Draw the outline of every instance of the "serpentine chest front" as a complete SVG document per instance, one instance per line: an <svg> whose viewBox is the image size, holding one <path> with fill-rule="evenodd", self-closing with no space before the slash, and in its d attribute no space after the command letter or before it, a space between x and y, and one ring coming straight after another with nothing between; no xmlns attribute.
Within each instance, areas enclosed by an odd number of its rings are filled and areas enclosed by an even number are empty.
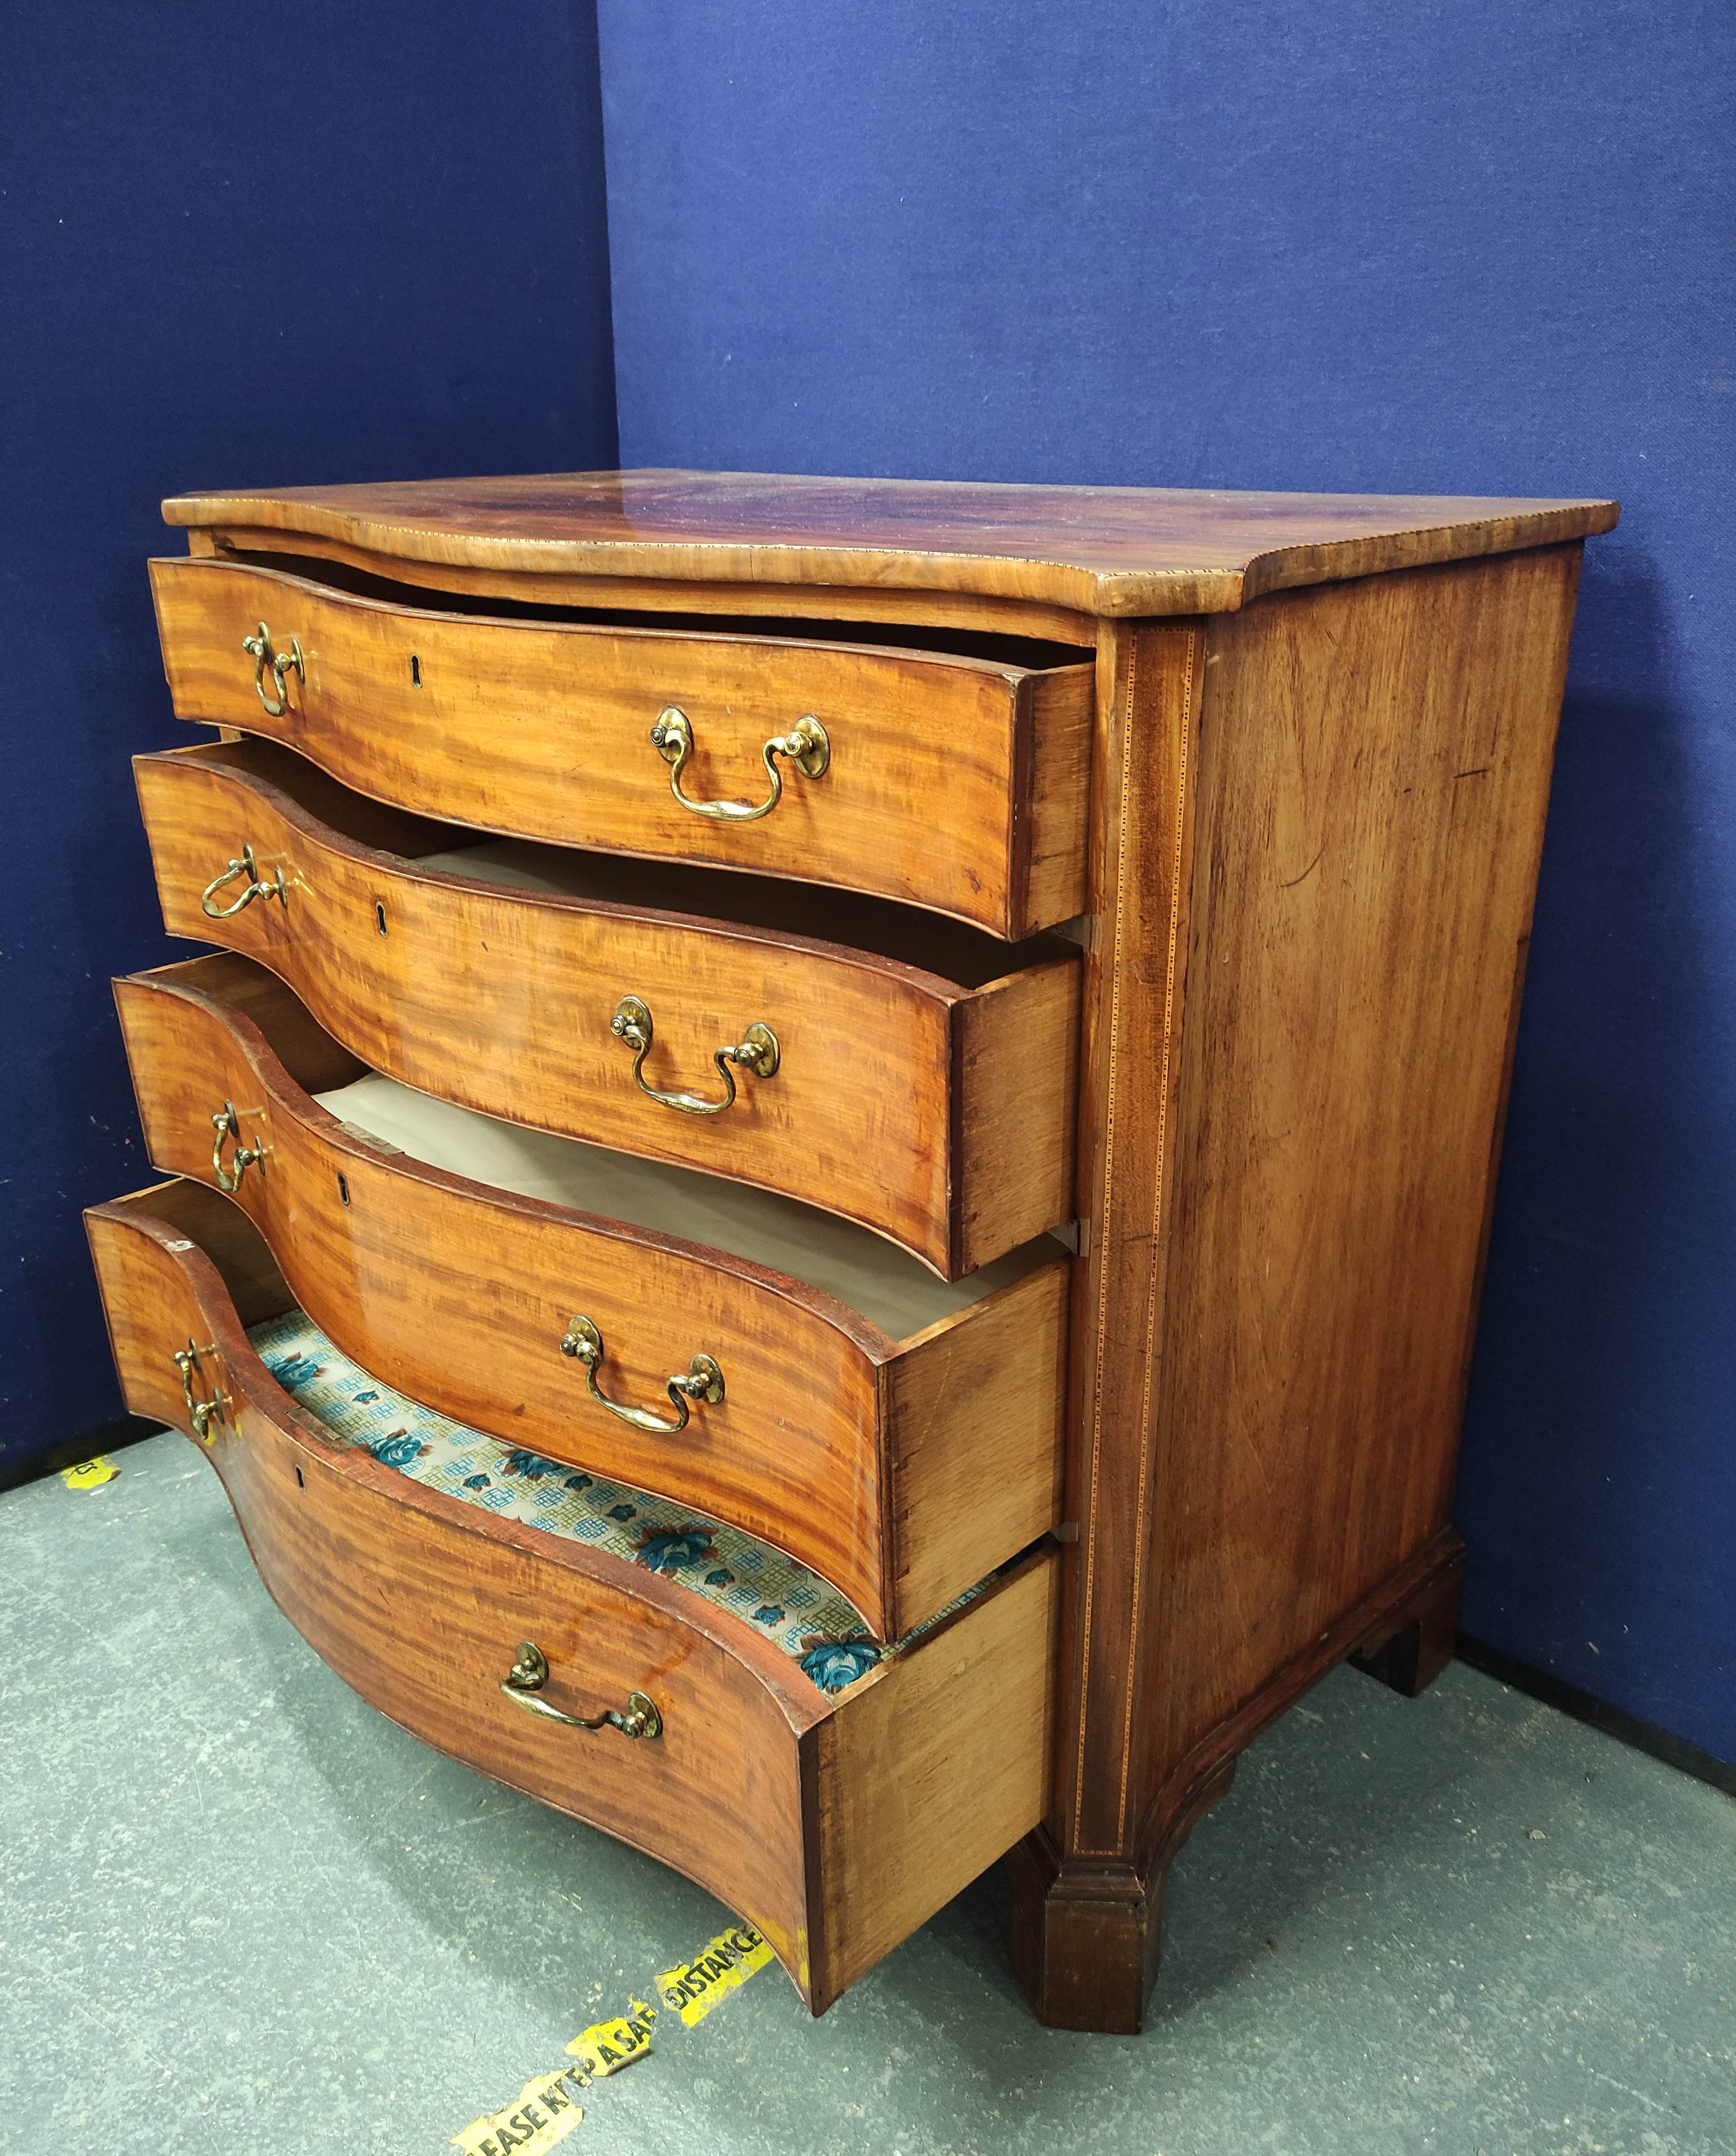
<svg viewBox="0 0 1736 2156"><path fill-rule="evenodd" d="M191 551L151 567L175 711L216 735L136 762L167 927L216 949L116 984L156 1185L88 1216L126 1399L208 1449L279 1605L349 1684L432 1744L681 1868L760 1928L816 2013L997 1858L1011 1858L1013 1958L1042 2018L1071 2028L1137 2029L1154 1973L1163 1872L1251 1738L1343 1658L1415 1691L1451 1653L1462 1551L1449 1521L1459 1421L1582 540L1614 523L1612 504L1187 494L635 472L180 497L165 506Z"/></svg>

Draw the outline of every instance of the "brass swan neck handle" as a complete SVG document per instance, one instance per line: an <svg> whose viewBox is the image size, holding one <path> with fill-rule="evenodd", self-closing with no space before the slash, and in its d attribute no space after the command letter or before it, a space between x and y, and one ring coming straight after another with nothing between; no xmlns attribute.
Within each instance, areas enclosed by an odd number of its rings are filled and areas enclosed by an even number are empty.
<svg viewBox="0 0 1736 2156"><path fill-rule="evenodd" d="M778 758L787 758L802 776L816 780L824 775L830 761L830 740L819 719L809 713L799 719L788 735L773 737L765 742L761 753L770 782L768 796L758 804L730 801L700 802L682 791L681 777L694 749L692 724L684 711L672 705L665 707L650 729L650 740L671 768L669 783L675 799L690 813L718 822L744 823L758 819L770 814L782 798L783 781Z"/></svg>
<svg viewBox="0 0 1736 2156"><path fill-rule="evenodd" d="M549 1677L549 1666L545 1655L533 1641L522 1641L518 1646L516 1657L506 1678L500 1681L499 1690L520 1707L564 1726L593 1732L609 1726L632 1739L656 1739L662 1732L662 1717L655 1702L644 1691L631 1691L624 1710L605 1709L592 1718L569 1715L537 1696Z"/></svg>
<svg viewBox="0 0 1736 2156"><path fill-rule="evenodd" d="M231 1101L225 1101L221 1110L213 1113L210 1119L216 1134L212 1161L218 1188L228 1194L236 1193L249 1166L256 1166L262 1178L267 1147L263 1144L249 1147L240 1144L240 1116ZM231 1167L226 1168L222 1157L226 1142L235 1142Z"/></svg>
<svg viewBox="0 0 1736 2156"><path fill-rule="evenodd" d="M254 633L242 639L242 649L255 660L254 685L262 707L268 716L282 716L287 708L286 675L292 670L305 685L306 665L299 639L292 637L288 652L276 652L268 625L261 619ZM268 665L271 670L275 691L275 701L267 694L264 676Z"/></svg>
<svg viewBox="0 0 1736 2156"><path fill-rule="evenodd" d="M200 1348L190 1336L185 1348L172 1352L172 1359L180 1377L187 1418L198 1440L208 1446L216 1442L209 1427L213 1421L229 1421L231 1401L217 1388L215 1378L208 1378L200 1357L209 1355L215 1361L217 1352L214 1342ZM193 1389L195 1373L208 1380L212 1389L208 1399L196 1399Z"/></svg>
<svg viewBox="0 0 1736 2156"><path fill-rule="evenodd" d="M712 1101L686 1091L662 1091L648 1084L642 1071L653 1043L654 1026L650 1008L636 995L626 995L619 1002L609 1030L634 1052L632 1078L640 1091L655 1101L684 1113L703 1116L717 1115L733 1105L737 1096L733 1065L761 1080L770 1079L777 1071L780 1060L779 1045L770 1028L758 1022L747 1027L740 1044L720 1046L712 1056L725 1087L723 1097Z"/></svg>
<svg viewBox="0 0 1736 2156"><path fill-rule="evenodd" d="M225 870L208 883L201 896L202 911L208 917L224 920L242 912L255 898L276 899L288 910L288 891L281 865L277 865L272 882L262 880L252 845L246 844L239 860L231 858ZM231 904L223 907L212 903L217 893L240 876L247 878L246 887Z"/></svg>
<svg viewBox="0 0 1736 2156"><path fill-rule="evenodd" d="M580 1362L586 1369L589 1395L613 1414L645 1433L673 1436L686 1428L691 1400L716 1405L725 1398L725 1382L720 1366L708 1353L696 1353L692 1358L687 1375L672 1374L665 1382L675 1414L673 1419L609 1399L600 1389L597 1373L605 1353L600 1330L587 1316L575 1314L558 1345L562 1353Z"/></svg>

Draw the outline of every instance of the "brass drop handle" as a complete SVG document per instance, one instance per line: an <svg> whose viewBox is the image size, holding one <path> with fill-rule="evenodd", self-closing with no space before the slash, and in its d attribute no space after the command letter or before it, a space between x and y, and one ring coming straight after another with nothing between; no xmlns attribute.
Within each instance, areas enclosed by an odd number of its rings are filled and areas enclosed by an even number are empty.
<svg viewBox="0 0 1736 2156"><path fill-rule="evenodd" d="M650 740L671 767L670 783L674 799L693 814L719 822L742 823L762 819L776 807L782 797L783 780L777 758L786 757L804 776L818 780L828 770L830 753L829 736L819 720L810 714L799 718L788 735L771 737L763 747L763 758L771 782L768 797L758 805L734 802L701 803L683 793L681 778L695 746L691 723L681 708L670 705L660 712L650 732Z"/></svg>
<svg viewBox="0 0 1736 2156"><path fill-rule="evenodd" d="M276 868L273 881L262 881L252 846L245 844L240 860L231 859L225 870L212 880L202 894L201 902L203 913L213 919L225 919L239 914L256 898L278 899L287 911L288 894L281 865ZM246 887L231 904L222 907L213 903L215 894L242 875L247 879Z"/></svg>
<svg viewBox="0 0 1736 2156"><path fill-rule="evenodd" d="M610 1031L635 1053L632 1076L639 1089L650 1099L672 1109L694 1115L718 1115L734 1103L737 1095L732 1065L739 1066L759 1079L770 1079L779 1067L780 1050L775 1034L763 1023L749 1025L740 1044L716 1049L713 1059L725 1085L723 1098L711 1102L691 1093L660 1091L650 1085L643 1075L643 1065L653 1044L652 1014L641 998L629 994L620 1000L611 1021Z"/></svg>
<svg viewBox="0 0 1736 2156"><path fill-rule="evenodd" d="M579 1717L565 1713L537 1696L547 1680L550 1669L545 1655L532 1641L523 1641L518 1645L516 1659L498 1689L523 1709L567 1727L592 1731L611 1726L631 1739L655 1739L662 1733L662 1717L655 1702L644 1692L635 1690L629 1693L625 1711L607 1709L593 1717Z"/></svg>
<svg viewBox="0 0 1736 2156"><path fill-rule="evenodd" d="M262 1178L266 1147L242 1146L239 1142L239 1117L231 1101L225 1101L221 1111L213 1113L210 1118L216 1132L213 1152L213 1165L218 1188L227 1194L234 1194L238 1188L248 1167L255 1164ZM235 1141L232 1170L224 1167L223 1157L225 1142L230 1140Z"/></svg>
<svg viewBox="0 0 1736 2156"><path fill-rule="evenodd" d="M305 686L306 668L299 639L292 637L288 653L275 651L273 638L268 626L262 619L254 634L243 637L243 649L255 660L254 686L264 710L269 716L282 716L287 706L286 675L292 670ZM276 695L275 702L267 695L264 675L268 665L272 671Z"/></svg>
<svg viewBox="0 0 1736 2156"><path fill-rule="evenodd" d="M209 1399L196 1399L192 1388L194 1373L202 1373L201 1353L216 1355L214 1342L201 1350L190 1337L186 1349L173 1351L172 1359L180 1374L187 1417L199 1440L208 1445L215 1444L209 1426L213 1420L228 1420L230 1401L213 1387Z"/></svg>
<svg viewBox="0 0 1736 2156"><path fill-rule="evenodd" d="M710 1355L699 1352L692 1357L688 1375L674 1374L666 1378L666 1388L676 1413L672 1422L645 1409L629 1407L609 1399L598 1387L597 1372L605 1353L600 1331L587 1316L575 1315L559 1343L562 1353L579 1361L586 1368L589 1395L612 1414L643 1432L672 1435L686 1428L690 1399L716 1405L725 1398L725 1383L721 1368Z"/></svg>

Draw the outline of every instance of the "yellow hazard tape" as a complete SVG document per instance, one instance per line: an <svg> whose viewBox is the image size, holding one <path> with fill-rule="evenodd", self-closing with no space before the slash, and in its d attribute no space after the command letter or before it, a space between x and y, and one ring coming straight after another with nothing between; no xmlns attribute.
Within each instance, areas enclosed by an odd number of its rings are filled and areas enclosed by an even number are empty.
<svg viewBox="0 0 1736 2156"><path fill-rule="evenodd" d="M580 2082L607 2076L645 2055L651 2048L651 2025L658 2010L636 1999L630 2003L628 2014L588 2026L564 2048L578 2063L569 2072Z"/></svg>
<svg viewBox="0 0 1736 2156"><path fill-rule="evenodd" d="M465 2156L540 2156L562 2141L580 2122L584 2114L569 2092L562 2087L569 2070L564 2068L533 2077L525 2084L516 2101L495 2114L479 2118L453 2137L451 2145Z"/></svg>
<svg viewBox="0 0 1736 2156"><path fill-rule="evenodd" d="M479 2118L453 2138L451 2145L465 2156L540 2156L563 2139L583 2117L572 2090L618 2071L649 2052L658 2008L635 1998L626 2013L590 2025L565 2047L574 2064L527 2081L516 2102L494 2114ZM687 2026L696 2025L728 1994L773 1958L772 1949L758 1931L742 1923L714 1937L691 1960L660 1974L655 1982L665 2005Z"/></svg>
<svg viewBox="0 0 1736 2156"><path fill-rule="evenodd" d="M683 2024L691 2027L704 2019L728 1992L738 1987L773 1958L772 1948L757 1931L743 1923L715 1937L691 1961L661 1973L655 1982L665 2009L677 2012Z"/></svg>
<svg viewBox="0 0 1736 2156"><path fill-rule="evenodd" d="M121 1471L106 1457L99 1456L61 1471L61 1480L69 1489L81 1490L97 1487L116 1477Z"/></svg>

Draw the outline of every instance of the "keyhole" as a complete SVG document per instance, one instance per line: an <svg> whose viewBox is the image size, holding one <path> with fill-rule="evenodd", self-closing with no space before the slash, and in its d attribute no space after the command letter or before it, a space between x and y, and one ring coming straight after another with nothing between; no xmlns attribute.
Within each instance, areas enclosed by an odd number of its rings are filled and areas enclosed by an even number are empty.
<svg viewBox="0 0 1736 2156"><path fill-rule="evenodd" d="M388 929L383 903L377 901L374 906L374 911L378 932L383 937L388 934Z"/></svg>
<svg viewBox="0 0 1736 2156"><path fill-rule="evenodd" d="M341 1203L347 1207L351 1204L351 1195L346 1176L342 1172L338 1172L336 1175L337 1188Z"/></svg>
<svg viewBox="0 0 1736 2156"><path fill-rule="evenodd" d="M297 1465L294 1470L298 1487L305 1489L305 1481L302 1469Z"/></svg>
<svg viewBox="0 0 1736 2156"><path fill-rule="evenodd" d="M419 655L413 654L410 659L411 678L413 685L419 688L422 685L422 681Z"/></svg>

